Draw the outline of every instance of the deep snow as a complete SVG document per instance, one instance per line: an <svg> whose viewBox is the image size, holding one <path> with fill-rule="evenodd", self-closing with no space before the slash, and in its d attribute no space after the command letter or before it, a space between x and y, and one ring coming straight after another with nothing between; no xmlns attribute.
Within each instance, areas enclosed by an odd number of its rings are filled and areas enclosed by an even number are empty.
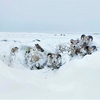
<svg viewBox="0 0 100 100"><path fill-rule="evenodd" d="M98 51L94 52L92 55L88 55L82 58L78 57L74 58L75 59L70 60L70 58L65 52L63 55L63 62L66 62L60 69L56 70L52 70L46 67L44 69L40 70L30 70L29 68L25 67L24 63L23 52L17 54L17 60L11 66L9 63L9 57L11 48L16 46L21 47L25 45L32 46L36 43L38 43L45 49L49 52L54 52L55 50L56 45L62 43L66 43L70 41L70 39L75 39L80 38L80 37L82 33L72 33L70 34L66 33L64 37L59 34L35 33L11 33L9 32L5 33L1 32L0 35L0 71L1 69L0 76L0 99L100 99L100 62L99 58L100 52L99 46L100 47L99 42L100 44L100 34L95 33L89 33L91 35L94 37L93 44L97 46ZM35 38L41 40L41 42L34 42ZM3 40L8 40L6 41L1 41ZM86 35L88 35L88 33L87 32Z"/></svg>

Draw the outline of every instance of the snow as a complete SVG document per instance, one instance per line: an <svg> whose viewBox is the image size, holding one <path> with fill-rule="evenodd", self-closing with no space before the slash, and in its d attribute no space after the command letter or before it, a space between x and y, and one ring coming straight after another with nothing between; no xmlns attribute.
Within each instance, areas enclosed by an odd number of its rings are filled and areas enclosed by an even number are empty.
<svg viewBox="0 0 100 100"><path fill-rule="evenodd" d="M100 40L100 34L90 33L86 33L86 35L90 34L93 36L94 40L93 39L93 44L97 46L98 51L94 52L92 55L86 55L84 58L76 57L74 59L70 60L70 58L65 52L62 56L63 61L64 65L60 68L56 70L52 70L49 68L45 67L44 69L38 70L31 70L27 67L25 66L23 52L25 51L21 49L20 50L16 57L17 60L14 61L12 65L10 65L9 60L11 48L16 46L20 48L24 46L34 46L35 43L39 43L47 52L55 52L55 47L59 44L64 43L68 43L71 39L75 39L80 38L81 34L84 34L82 33L72 33L70 34L66 33L65 36L61 36L61 35L56 33L52 34L42 33L19 33L1 32L0 35L0 71L1 69L0 76L0 99L100 99L100 62L99 58L100 52L100 44L99 46ZM36 39L40 39L40 43L39 41L31 42ZM6 41L1 41L3 40L8 40Z"/></svg>

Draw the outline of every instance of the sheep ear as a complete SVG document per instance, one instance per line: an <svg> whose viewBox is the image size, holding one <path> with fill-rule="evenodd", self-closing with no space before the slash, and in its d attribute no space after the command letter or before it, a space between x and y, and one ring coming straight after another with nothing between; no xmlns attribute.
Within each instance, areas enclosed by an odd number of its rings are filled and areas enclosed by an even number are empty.
<svg viewBox="0 0 100 100"><path fill-rule="evenodd" d="M38 44L35 44L36 47Z"/></svg>
<svg viewBox="0 0 100 100"><path fill-rule="evenodd" d="M60 56L61 58L61 54L57 54L58 59Z"/></svg>
<svg viewBox="0 0 100 100"><path fill-rule="evenodd" d="M51 55L50 56L53 54L52 53L48 53L47 56Z"/></svg>
<svg viewBox="0 0 100 100"><path fill-rule="evenodd" d="M73 43L74 40L72 39L71 38L70 43Z"/></svg>
<svg viewBox="0 0 100 100"><path fill-rule="evenodd" d="M92 36L88 36L89 38L89 40L93 41L93 37Z"/></svg>
<svg viewBox="0 0 100 100"><path fill-rule="evenodd" d="M81 41L77 40L77 44L78 43Z"/></svg>
<svg viewBox="0 0 100 100"><path fill-rule="evenodd" d="M81 39L84 39L85 35L83 35L85 34L81 35Z"/></svg>
<svg viewBox="0 0 100 100"><path fill-rule="evenodd" d="M20 48L16 47L14 48L18 49Z"/></svg>
<svg viewBox="0 0 100 100"><path fill-rule="evenodd" d="M92 46L93 50L96 50L97 52L97 47L96 46Z"/></svg>

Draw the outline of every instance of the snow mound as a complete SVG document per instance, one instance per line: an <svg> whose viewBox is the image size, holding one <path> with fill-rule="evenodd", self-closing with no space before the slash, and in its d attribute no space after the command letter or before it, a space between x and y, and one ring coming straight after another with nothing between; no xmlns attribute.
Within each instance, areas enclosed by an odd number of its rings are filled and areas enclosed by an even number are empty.
<svg viewBox="0 0 100 100"><path fill-rule="evenodd" d="M36 43L40 43L40 44L43 48L47 50L47 53L51 51L54 52L55 48L56 45L63 42L69 42L70 38L76 38L80 36L80 34L66 34L66 36L60 36L58 33L55 37L53 33L48 36L47 34L43 34L43 37L41 34L37 34L36 33L35 38L33 34L24 33L20 33L13 36L13 33L5 33L7 34L1 36L0 39L3 40L9 40L7 41L1 41L0 44L1 49L0 52L0 71L1 69L0 76L0 99L100 99L100 63L99 59L100 51L100 44L99 46L100 41L100 37L99 33L98 35L93 34L94 40L94 44L98 47L98 51L93 53L92 55L88 55L82 58L78 57L74 57L71 61L69 56L65 53L62 54L63 58L62 57L64 63L61 68L56 70L52 70L49 68L45 67L44 69L38 70L29 70L24 64L24 57L22 56L25 52L26 51L19 49L22 51L18 53L17 52L17 57L15 58L15 62L14 62L11 67L8 62L9 62L9 60L11 48L16 47L22 48L24 46L32 46ZM34 42L35 39L38 39L42 42L36 41ZM14 41L11 40L16 40Z"/></svg>

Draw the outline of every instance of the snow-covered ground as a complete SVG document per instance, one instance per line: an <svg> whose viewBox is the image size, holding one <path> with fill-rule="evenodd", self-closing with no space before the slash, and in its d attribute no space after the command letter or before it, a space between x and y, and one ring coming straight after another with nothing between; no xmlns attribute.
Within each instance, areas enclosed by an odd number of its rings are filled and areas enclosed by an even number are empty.
<svg viewBox="0 0 100 100"><path fill-rule="evenodd" d="M11 32L13 33L7 32L8 33L1 32L0 35L0 99L100 99L100 48L100 34L98 33L86 33L86 35L92 35L94 39L93 44L97 46L98 51L94 52L92 55L88 55L82 58L78 57L74 58L75 59L70 60L70 58L65 52L62 57L64 63L65 62L66 62L60 69L56 70L52 70L46 67L44 69L38 70L31 70L25 66L24 62L23 53L24 52L18 53L17 57L18 61L15 61L11 66L9 63L9 59L11 48L16 46L19 47L26 46L24 45L30 46L34 46L35 43L39 43L43 48L49 52L54 52L55 50L56 45L60 44L61 43L66 43L70 41L70 39L79 39L82 33L69 33L71 34L66 33L65 36L64 36L60 34L38 33L17 33ZM38 39L42 42L33 41L37 39Z"/></svg>

